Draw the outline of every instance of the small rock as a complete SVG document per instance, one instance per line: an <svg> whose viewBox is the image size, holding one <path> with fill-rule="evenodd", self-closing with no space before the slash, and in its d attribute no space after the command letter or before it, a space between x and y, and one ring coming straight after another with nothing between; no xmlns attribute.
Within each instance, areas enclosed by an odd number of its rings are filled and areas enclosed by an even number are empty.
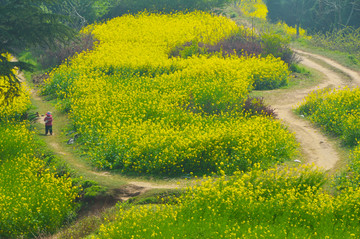
<svg viewBox="0 0 360 239"><path fill-rule="evenodd" d="M294 162L301 163L301 161L297 159L295 160L294 161Z"/></svg>
<svg viewBox="0 0 360 239"><path fill-rule="evenodd" d="M302 117L306 117L304 115L300 115Z"/></svg>
<svg viewBox="0 0 360 239"><path fill-rule="evenodd" d="M68 140L67 144L69 144L69 145L74 143L74 139L72 138Z"/></svg>

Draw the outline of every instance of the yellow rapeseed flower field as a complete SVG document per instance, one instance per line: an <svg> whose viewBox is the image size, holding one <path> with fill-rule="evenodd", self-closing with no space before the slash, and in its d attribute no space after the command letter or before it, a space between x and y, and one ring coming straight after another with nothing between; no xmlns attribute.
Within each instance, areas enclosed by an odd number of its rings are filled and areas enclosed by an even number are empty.
<svg viewBox="0 0 360 239"><path fill-rule="evenodd" d="M360 190L349 188L334 196L324 191L321 186L326 180L325 174L311 166L302 166L295 168L281 166L264 171L257 169L247 173L237 173L234 177L204 178L201 185L187 189L187 192L173 203L159 205L133 206L129 208L127 205L120 206L117 218L112 222L103 224L100 228L100 233L90 238L314 238L355 238L359 236L360 230L358 223L358 218L360 211Z"/></svg>
<svg viewBox="0 0 360 239"><path fill-rule="evenodd" d="M44 161L35 156L33 133L29 132L27 123L4 122L0 124L0 228L0 237L10 238L27 237L36 235L42 232L53 232L67 219L74 213L74 203L77 196L77 189L72 184L72 180L66 175L61 177L52 172L46 165Z"/></svg>
<svg viewBox="0 0 360 239"><path fill-rule="evenodd" d="M175 175L193 173L231 173L237 170L246 170L257 162L262 162L263 167L291 158L294 154L297 145L293 136L276 120L262 116L248 117L243 113L243 102L256 84L277 85L288 80L289 72L285 63L273 57L240 57L234 56L224 57L220 54L191 54L187 57L170 57L170 52L176 47L191 42L201 42L207 44L213 44L239 30L234 22L226 18L201 12L165 14L152 14L144 12L137 15L126 15L103 23L89 26L82 31L93 34L97 41L94 51L81 53L51 72L43 91L46 94L55 94L60 100L60 107L69 111L75 128L82 136L82 141L88 148L87 155L97 167L103 169L117 169L126 172Z"/></svg>

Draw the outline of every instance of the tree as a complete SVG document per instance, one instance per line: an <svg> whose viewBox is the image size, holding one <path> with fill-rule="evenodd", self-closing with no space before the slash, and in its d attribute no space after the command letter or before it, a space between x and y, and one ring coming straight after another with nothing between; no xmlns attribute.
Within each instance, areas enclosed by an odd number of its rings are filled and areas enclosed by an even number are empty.
<svg viewBox="0 0 360 239"><path fill-rule="evenodd" d="M167 13L177 11L190 11L197 10L208 11L214 8L223 6L225 4L233 2L235 0L117 0L117 3L110 8L108 13L104 15L104 18L111 18L123 15L128 13L133 14L146 10L150 12L162 12Z"/></svg>
<svg viewBox="0 0 360 239"><path fill-rule="evenodd" d="M272 22L276 22L280 20L285 21L288 25L292 26L296 26L297 31L297 35L299 35L299 28L304 26L304 21L310 19L315 7L316 1L314 0L267 0L265 2L268 8L268 16Z"/></svg>
<svg viewBox="0 0 360 239"><path fill-rule="evenodd" d="M359 28L359 21L358 17L360 12L360 0L318 0L318 4L319 8L318 15L320 17L326 18L328 24L331 23L330 26L332 26L333 30L338 30L342 28L347 26L352 25Z"/></svg>
<svg viewBox="0 0 360 239"><path fill-rule="evenodd" d="M319 31L319 30L324 32L332 30L338 30L347 26L360 27L360 23L359 19L360 15L360 0L266 0L265 2L269 10L268 15L269 19L274 22L281 20L286 22L290 26L302 27L310 30Z"/></svg>
<svg viewBox="0 0 360 239"><path fill-rule="evenodd" d="M110 7L118 2L117 0L59 0L54 4L46 5L47 9L54 13L64 15L71 17L72 21L70 22L65 23L75 29L80 29L86 25L91 24L100 19L104 15L108 12Z"/></svg>
<svg viewBox="0 0 360 239"><path fill-rule="evenodd" d="M43 45L50 45L56 40L64 41L75 36L75 31L61 22L66 17L47 12L43 4L52 4L55 0L0 0L0 75L3 80L0 83L0 95L4 96L4 102L0 102L0 104L7 103L17 96L20 90L20 82L13 69L26 70L32 70L32 65L19 61L10 61L6 54L9 53L16 56L18 52L32 46Z"/></svg>

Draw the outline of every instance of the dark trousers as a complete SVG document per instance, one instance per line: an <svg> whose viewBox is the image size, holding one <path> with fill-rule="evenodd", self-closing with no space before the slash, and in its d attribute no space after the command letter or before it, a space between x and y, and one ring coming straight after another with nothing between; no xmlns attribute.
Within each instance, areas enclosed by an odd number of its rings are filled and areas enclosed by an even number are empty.
<svg viewBox="0 0 360 239"><path fill-rule="evenodd" d="M47 126L46 124L45 129L45 135L49 134L48 133L49 131L51 136L52 134L52 126Z"/></svg>

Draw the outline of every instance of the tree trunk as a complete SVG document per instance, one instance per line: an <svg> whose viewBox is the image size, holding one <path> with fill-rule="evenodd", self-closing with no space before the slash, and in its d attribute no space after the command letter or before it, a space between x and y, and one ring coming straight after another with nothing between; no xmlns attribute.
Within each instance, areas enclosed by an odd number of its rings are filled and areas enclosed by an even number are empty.
<svg viewBox="0 0 360 239"><path fill-rule="evenodd" d="M300 35L300 24L299 21L296 25L296 35L298 39Z"/></svg>

